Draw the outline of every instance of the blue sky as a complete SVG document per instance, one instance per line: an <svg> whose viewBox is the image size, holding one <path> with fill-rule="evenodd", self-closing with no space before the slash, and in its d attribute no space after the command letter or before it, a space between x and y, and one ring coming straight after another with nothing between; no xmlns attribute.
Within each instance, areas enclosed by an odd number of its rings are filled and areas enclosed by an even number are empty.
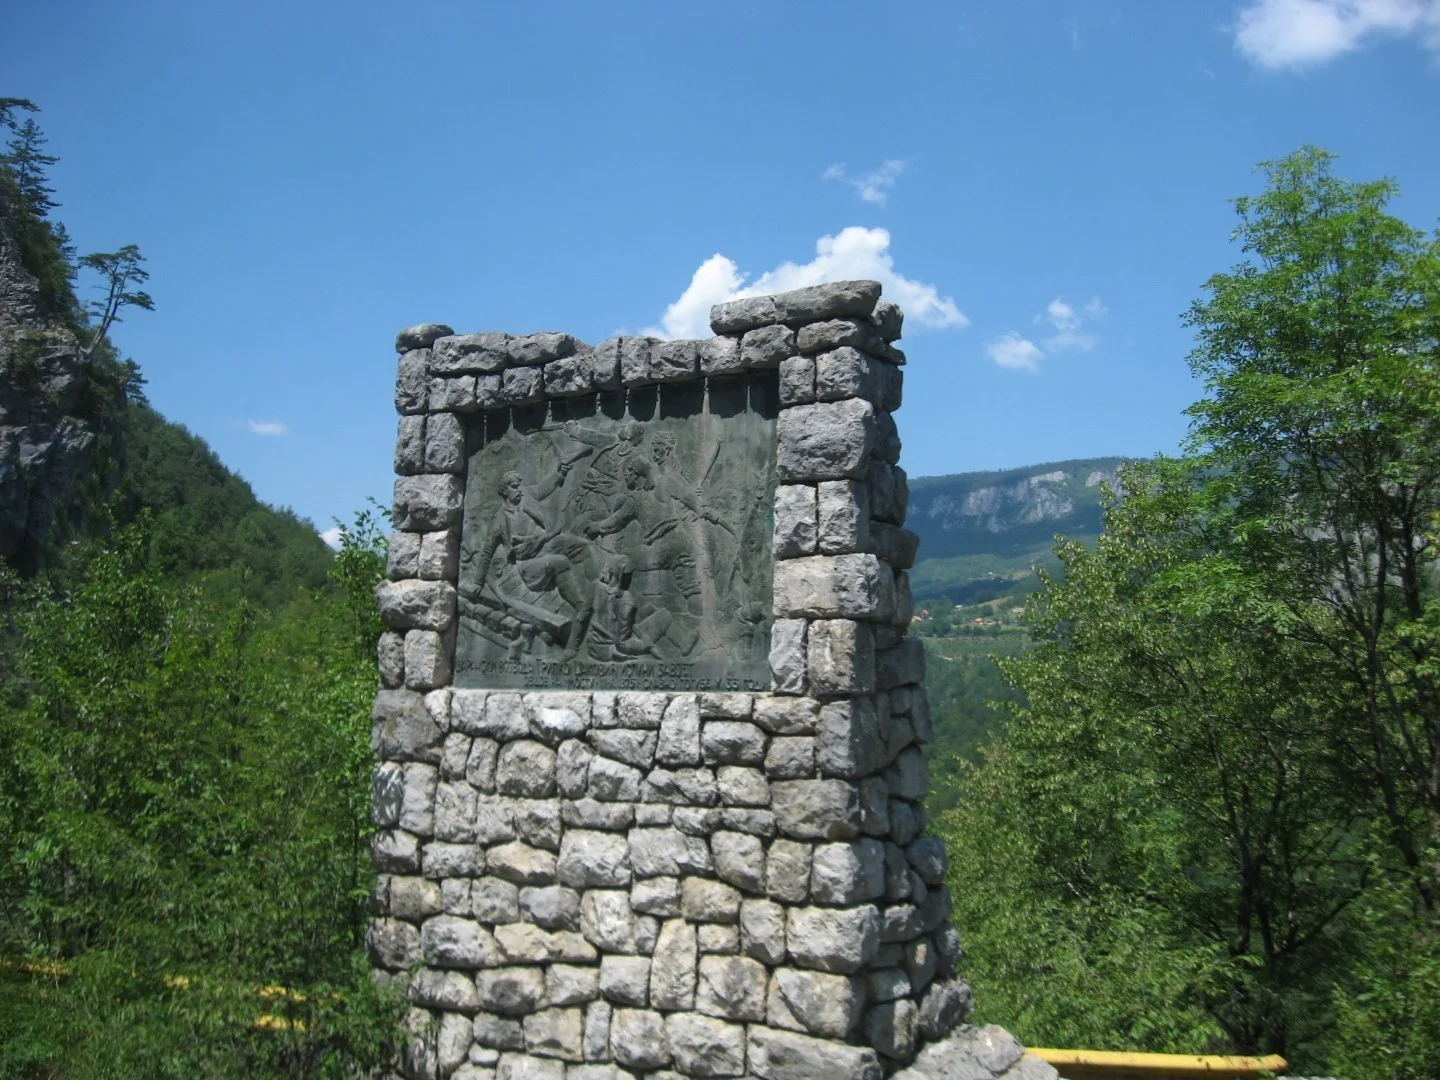
<svg viewBox="0 0 1440 1080"><path fill-rule="evenodd" d="M147 256L156 311L129 316L113 336L143 368L155 407L201 436L269 502L291 506L323 528L389 491L395 330L425 320L466 330L566 330L589 341L650 328L690 335L711 301L747 285L786 287L822 277L879 276L907 310L903 465L915 476L1114 453L1141 455L1176 448L1197 390L1183 362L1191 341L1179 318L1208 276L1237 262L1230 198L1259 188L1253 165L1313 142L1340 154L1338 172L1355 180L1394 175L1406 191L1396 211L1424 229L1440 219L1440 0L1279 0L729 3L135 3L11 0L0 20L10 43L1 93L39 102L63 220L83 253L137 242Z"/></svg>

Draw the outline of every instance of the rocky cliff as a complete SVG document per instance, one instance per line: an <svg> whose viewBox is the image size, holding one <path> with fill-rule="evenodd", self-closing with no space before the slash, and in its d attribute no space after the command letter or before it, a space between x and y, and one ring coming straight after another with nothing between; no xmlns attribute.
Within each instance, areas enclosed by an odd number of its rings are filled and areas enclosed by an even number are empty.
<svg viewBox="0 0 1440 1080"><path fill-rule="evenodd" d="M1076 459L997 472L978 472L917 479L910 484L910 527L921 537L920 558L931 559L980 554L1015 555L1047 546L1054 534L1093 535L1101 528L1101 483L1115 484L1123 458Z"/></svg>
<svg viewBox="0 0 1440 1080"><path fill-rule="evenodd" d="M113 483L118 449L117 425L124 391L96 379L72 331L43 312L37 279L25 267L16 209L0 189L0 557L25 573L33 573L43 562L47 546L79 530L95 497Z"/></svg>

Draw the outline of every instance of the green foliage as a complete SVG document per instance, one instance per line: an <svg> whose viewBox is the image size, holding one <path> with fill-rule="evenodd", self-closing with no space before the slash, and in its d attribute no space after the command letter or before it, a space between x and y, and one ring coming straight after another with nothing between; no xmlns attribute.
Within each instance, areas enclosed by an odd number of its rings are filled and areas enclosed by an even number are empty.
<svg viewBox="0 0 1440 1080"><path fill-rule="evenodd" d="M386 1058L398 1006L372 987L361 948L370 873L367 854L368 709L374 688L373 637L352 616L382 573L380 552L363 522L357 531L370 545L343 553L335 583L316 596L297 595L280 620L266 623L246 601L216 605L208 594L168 583L150 555L146 520L90 556L71 588L52 595L33 582L12 604L13 658L5 673L8 705L0 725L0 914L0 1076L349 1076Z"/></svg>
<svg viewBox="0 0 1440 1080"><path fill-rule="evenodd" d="M1001 636L953 637L928 640L925 687L933 718L935 740L930 748L931 782L926 808L933 816L953 807L958 803L964 762L979 760L980 748L991 733L1003 731L1005 704L1023 702L1023 693L1005 681L995 659L1017 655L1029 643L1023 635L1009 634Z"/></svg>
<svg viewBox="0 0 1440 1080"><path fill-rule="evenodd" d="M244 599L266 610L279 610L298 589L314 590L324 585L333 557L311 525L287 510L274 510L258 501L247 483L225 467L205 443L181 426L170 422L143 404L133 404L127 409L125 475L116 496L115 520L121 525L137 521L142 514L150 514L148 559L157 571L169 581L204 581L210 595Z"/></svg>
<svg viewBox="0 0 1440 1080"><path fill-rule="evenodd" d="M1435 857L1440 809L1440 677L1435 532L1440 496L1436 351L1440 335L1440 246L1383 211L1394 184L1338 181L1327 154L1306 150L1265 167L1269 183L1261 196L1238 200L1239 238L1252 261L1213 278L1187 318L1198 334L1192 365L1208 393L1195 407L1190 457L1136 465L1123 475L1124 503L1111 503L1097 547L1061 544L1064 580L1048 579L1028 612L1037 647L1001 666L1023 698L979 763L960 767L961 802L943 818L957 884L956 912L984 1016L1012 1024L1023 1039L1118 1048L1286 1053L1294 1069L1391 1078L1429 1076L1440 1054Z"/></svg>

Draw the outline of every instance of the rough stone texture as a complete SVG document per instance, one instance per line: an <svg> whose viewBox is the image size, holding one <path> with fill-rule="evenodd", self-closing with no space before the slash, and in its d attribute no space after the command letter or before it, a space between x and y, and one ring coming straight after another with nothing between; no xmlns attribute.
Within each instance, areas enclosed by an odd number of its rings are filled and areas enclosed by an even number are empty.
<svg viewBox="0 0 1440 1080"><path fill-rule="evenodd" d="M395 533L377 603L386 625L377 653L380 688L373 713L372 858L377 874L366 944L379 980L405 985L411 1005L402 1073L458 1080L662 1080L702 1077L946 1080L1045 1080L1043 1067L998 1029L965 1028L971 990L959 977L960 939L950 925L944 846L925 834L926 744L934 737L923 689L924 647L906 637L913 606L906 571L916 559L916 536L903 528L909 493L893 413L901 404L900 312L872 282L839 282L716 306L707 341L619 337L590 348L566 334L456 333L438 323L409 328L398 337ZM702 678L669 656L637 654L624 686L572 689L453 688L458 615L474 620L473 596L457 599L467 475L483 424L529 417L560 424L592 407L676 406L693 387L725 387L741 374L777 408L774 503L752 509L773 531L746 539L773 561L771 589L734 619L769 620L769 681ZM573 688L588 681L601 639L592 632L563 673ZM729 601L718 566L694 562L716 585L706 603ZM659 468L654 443L638 438L624 449ZM684 656L682 618L669 634Z"/></svg>

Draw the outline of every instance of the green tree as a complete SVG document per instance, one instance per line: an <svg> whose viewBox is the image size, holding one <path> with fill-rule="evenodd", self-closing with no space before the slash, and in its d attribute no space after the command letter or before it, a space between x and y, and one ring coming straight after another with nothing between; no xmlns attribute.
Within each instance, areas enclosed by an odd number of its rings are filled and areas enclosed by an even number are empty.
<svg viewBox="0 0 1440 1080"><path fill-rule="evenodd" d="M137 307L143 310L154 310L154 303L149 294L133 287L148 281L149 273L140 265L145 261L137 245L130 244L113 253L91 253L79 259L79 266L97 272L102 278L103 297L88 303L85 308L93 320L90 339L83 352L87 356L92 355L99 344L105 340L112 325L121 320L119 312L126 307Z"/></svg>
<svg viewBox="0 0 1440 1080"><path fill-rule="evenodd" d="M12 171L21 199L29 212L37 217L45 217L57 204L48 197L54 193L46 184L46 168L57 162L58 158L43 153L42 149L47 141L32 118L28 118L14 129L14 136L9 144L8 151L0 160Z"/></svg>
<svg viewBox="0 0 1440 1080"><path fill-rule="evenodd" d="M1062 545L1065 580L1048 580L1028 616L1039 647L1003 667L1026 698L980 766L962 775L963 800L946 822L958 882L994 871L993 849L1006 852L997 888L957 890L958 925L969 930L979 1001L1032 1037L1178 1051L1207 1045L1287 1053L1303 1069L1344 1061L1350 1076L1421 1077L1440 1053L1435 920L1440 769L1435 524L1440 505L1436 360L1440 307L1440 246L1386 212L1393 182L1350 183L1334 177L1330 155L1307 149L1265 166L1266 190L1236 202L1244 264L1212 278L1186 318L1197 332L1191 367L1205 381L1185 459L1154 461L1128 470L1096 550Z"/></svg>

